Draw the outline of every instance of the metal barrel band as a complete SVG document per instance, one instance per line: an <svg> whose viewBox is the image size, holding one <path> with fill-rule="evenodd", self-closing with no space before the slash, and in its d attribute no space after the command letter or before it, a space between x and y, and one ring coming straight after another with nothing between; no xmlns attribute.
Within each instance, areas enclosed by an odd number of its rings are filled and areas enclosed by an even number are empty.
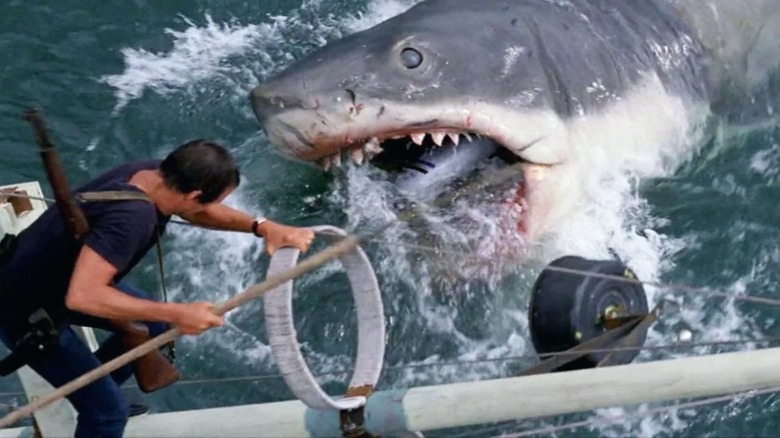
<svg viewBox="0 0 780 438"><path fill-rule="evenodd" d="M385 328L384 313L378 281L368 258L360 247L356 246L352 251L343 254L339 258L346 271L355 303L358 322L358 348L355 367L346 397L335 400L324 392L310 371L301 353L293 321L292 308L293 279L281 284L264 296L264 311L269 343L281 374L294 395L312 409L323 410L352 411L365 405L367 396L371 393L378 380L384 360L385 344ZM277 250L271 260L267 275L272 276L295 266L301 251L295 248L282 248ZM339 238L348 236L345 231L328 225L311 227L319 237Z"/></svg>

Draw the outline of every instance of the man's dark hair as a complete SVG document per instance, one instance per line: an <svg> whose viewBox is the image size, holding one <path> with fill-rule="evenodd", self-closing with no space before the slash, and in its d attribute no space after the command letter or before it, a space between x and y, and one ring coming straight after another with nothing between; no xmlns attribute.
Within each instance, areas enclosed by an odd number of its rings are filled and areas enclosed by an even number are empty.
<svg viewBox="0 0 780 438"><path fill-rule="evenodd" d="M231 155L223 146L203 139L197 139L182 145L168 155L159 166L166 186L182 193L190 193L198 190L202 192L197 199L199 203L206 204L214 201L230 187L238 187L240 180L239 172Z"/></svg>

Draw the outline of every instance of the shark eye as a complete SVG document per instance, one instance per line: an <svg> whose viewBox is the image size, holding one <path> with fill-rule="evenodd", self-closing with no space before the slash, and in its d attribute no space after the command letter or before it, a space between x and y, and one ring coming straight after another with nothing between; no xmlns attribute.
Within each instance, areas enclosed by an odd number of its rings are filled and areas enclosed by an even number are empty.
<svg viewBox="0 0 780 438"><path fill-rule="evenodd" d="M404 48L401 52L400 56L402 65L408 69L414 69L418 67L422 64L423 58L421 53L415 49L411 48Z"/></svg>

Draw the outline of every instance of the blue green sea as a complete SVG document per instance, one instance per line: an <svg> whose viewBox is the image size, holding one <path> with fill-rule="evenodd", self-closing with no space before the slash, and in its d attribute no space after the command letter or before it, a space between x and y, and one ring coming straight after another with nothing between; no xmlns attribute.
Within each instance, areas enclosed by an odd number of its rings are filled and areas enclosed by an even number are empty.
<svg viewBox="0 0 780 438"><path fill-rule="evenodd" d="M377 169L347 165L332 173L284 157L270 145L253 115L247 95L254 86L324 43L372 25L409 8L413 0L190 0L105 2L4 0L0 6L0 184L46 180L30 129L20 115L30 105L41 109L70 181L75 186L126 160L164 156L176 146L194 138L209 138L225 144L237 157L243 176L241 187L227 202L235 207L285 223L304 226L330 224L356 232L394 219L398 211L394 193ZM647 288L653 305L660 297L679 301L680 309L668 312L651 329L647 345L675 344L681 331L690 330L696 343L765 338L780 335L779 310L708 293L743 294L780 299L780 124L776 115L780 82L776 76L752 102L733 103L732 118L715 120L714 134L699 141L680 163L644 180L622 174L615 183L592 188L591 206L536 258L522 261L485 259L501 235L494 218L470 204L430 212L426 223L443 225L427 232L399 222L365 244L380 281L387 323L386 366L377 389L387 389L507 377L534 363L527 316L530 286L542 267L555 255L574 253L593 258L620 256L644 279L670 286ZM177 341L182 382L146 397L154 413L288 400L294 398L279 375L266 337L261 299L228 314L226 327ZM573 421L594 420L590 427L558 432L555 436L776 436L780 421L779 397L771 394L697 408L671 409L659 414L641 414L667 404L619 407L559 417L427 432L426 436L500 436ZM263 280L269 261L261 241L247 234L208 231L172 224L164 240L164 258L169 299L179 301L222 301ZM295 282L294 310L298 338L310 366L328 393L336 395L345 390L356 349L356 321L348 285L339 264L331 263ZM644 352L635 360L644 361L766 347L767 343L753 342ZM0 378L0 413L27 402L16 377ZM154 252L130 276L135 285L160 294ZM475 226L467 231L449 225L450 214L470 217ZM699 293L685 293L672 285L687 285ZM534 403L517 393L517 403Z"/></svg>

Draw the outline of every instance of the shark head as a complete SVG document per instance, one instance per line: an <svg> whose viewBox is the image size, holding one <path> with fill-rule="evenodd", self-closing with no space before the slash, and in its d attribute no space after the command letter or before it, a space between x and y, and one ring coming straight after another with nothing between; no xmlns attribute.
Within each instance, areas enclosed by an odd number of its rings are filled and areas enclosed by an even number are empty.
<svg viewBox="0 0 780 438"><path fill-rule="evenodd" d="M629 161L646 153L650 142L670 142L684 129L677 110L688 96L703 94L697 87L700 50L669 9L646 2L529 1L489 0L428 0L374 27L328 44L251 90L251 99L255 114L271 142L295 159L318 163L327 169L347 158L359 163L381 160L383 155L420 155L440 147L462 150L489 142L522 176L515 199L522 208L520 231L529 237L543 233L578 202L582 175L589 171L586 156L620 153ZM624 137L607 139L620 131ZM658 124L664 124L663 134L658 132Z"/></svg>

